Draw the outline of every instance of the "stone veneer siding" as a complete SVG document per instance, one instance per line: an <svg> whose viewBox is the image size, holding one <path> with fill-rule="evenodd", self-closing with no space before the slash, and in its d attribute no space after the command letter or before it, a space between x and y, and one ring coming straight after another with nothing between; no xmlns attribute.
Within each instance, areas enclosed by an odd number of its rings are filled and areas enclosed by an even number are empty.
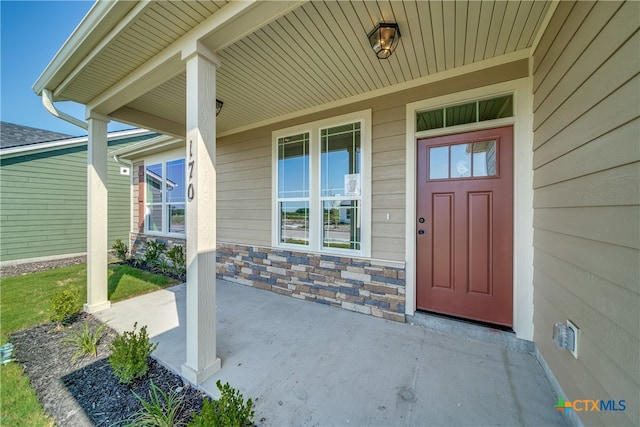
<svg viewBox="0 0 640 427"><path fill-rule="evenodd" d="M217 277L222 279L271 291L296 298L344 308L353 311L401 322L405 322L405 269L393 265L398 263L385 262L340 256L313 254L280 249L229 244L217 244Z"/></svg>
<svg viewBox="0 0 640 427"><path fill-rule="evenodd" d="M405 269L396 263L330 255L324 255L261 247L218 243L216 256L217 260L216 273L217 278L270 291L300 299L334 306L357 312L400 322L405 322ZM131 255L138 257L143 255L144 244L149 240L165 241L168 250L176 244L186 245L185 239L146 235L138 233L131 233Z"/></svg>

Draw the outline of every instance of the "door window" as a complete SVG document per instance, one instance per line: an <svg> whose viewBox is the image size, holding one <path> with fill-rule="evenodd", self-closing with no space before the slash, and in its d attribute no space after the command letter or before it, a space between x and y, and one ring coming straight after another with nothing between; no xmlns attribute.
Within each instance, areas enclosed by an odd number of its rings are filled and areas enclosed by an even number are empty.
<svg viewBox="0 0 640 427"><path fill-rule="evenodd" d="M496 159L497 141L493 140L468 143L430 147L428 152L429 160L429 180L493 177L497 177Z"/></svg>

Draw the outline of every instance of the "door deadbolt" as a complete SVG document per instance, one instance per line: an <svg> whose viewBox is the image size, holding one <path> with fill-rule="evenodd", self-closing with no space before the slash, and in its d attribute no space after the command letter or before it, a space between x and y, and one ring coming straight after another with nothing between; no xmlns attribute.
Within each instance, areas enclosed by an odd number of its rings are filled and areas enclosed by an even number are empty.
<svg viewBox="0 0 640 427"><path fill-rule="evenodd" d="M419 223L424 223L425 221L426 220L422 217L421 217L418 219Z"/></svg>

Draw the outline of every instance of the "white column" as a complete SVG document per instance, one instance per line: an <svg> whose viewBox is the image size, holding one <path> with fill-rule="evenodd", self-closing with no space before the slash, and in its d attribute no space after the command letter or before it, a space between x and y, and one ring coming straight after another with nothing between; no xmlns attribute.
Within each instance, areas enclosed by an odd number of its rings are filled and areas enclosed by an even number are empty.
<svg viewBox="0 0 640 427"><path fill-rule="evenodd" d="M189 381L197 385L207 379L221 368L221 361L216 355L216 280L215 276L216 260L216 125L215 106L216 92L215 88L216 76L216 69L219 64L217 57L198 43L182 53L183 58L186 62L186 185L187 189L186 220L187 259L186 336L186 361L182 367L182 375Z"/></svg>
<svg viewBox="0 0 640 427"><path fill-rule="evenodd" d="M107 126L109 118L89 112L88 118L87 181L87 302L84 307L87 312L92 313L109 308L107 275L108 227L107 152Z"/></svg>

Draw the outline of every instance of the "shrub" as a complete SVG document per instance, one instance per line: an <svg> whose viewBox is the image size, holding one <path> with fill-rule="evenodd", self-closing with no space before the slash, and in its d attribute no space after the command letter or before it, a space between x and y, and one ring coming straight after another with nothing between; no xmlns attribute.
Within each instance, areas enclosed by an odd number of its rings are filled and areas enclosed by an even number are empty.
<svg viewBox="0 0 640 427"><path fill-rule="evenodd" d="M154 240L150 240L145 243L144 248L144 260L148 267L151 268L156 267L162 258L166 248L166 243L161 241Z"/></svg>
<svg viewBox="0 0 640 427"><path fill-rule="evenodd" d="M242 394L233 388L227 383L223 386L219 380L215 383L221 394L220 400L214 401L204 400L201 412L193 416L193 421L187 425L191 427L206 427L210 426L239 427L253 426L254 411L252 408L252 400L249 398L245 404Z"/></svg>
<svg viewBox="0 0 640 427"><path fill-rule="evenodd" d="M144 260L143 260L140 258L132 258L132 263L131 261L132 266L138 268L142 268L144 265Z"/></svg>
<svg viewBox="0 0 640 427"><path fill-rule="evenodd" d="M143 326L136 334L137 322L133 326L133 331L126 331L116 337L110 345L111 354L109 361L115 375L119 379L120 383L129 384L135 379L141 377L147 373L148 369L148 359L152 352L156 349L158 344L151 344L147 332L147 325Z"/></svg>
<svg viewBox="0 0 640 427"><path fill-rule="evenodd" d="M180 278L183 278L186 272L186 257L184 247L180 245L174 245L170 250L166 252L167 258L171 261L173 274Z"/></svg>
<svg viewBox="0 0 640 427"><path fill-rule="evenodd" d="M160 259L156 264L156 268L163 274L168 274L172 269L172 267L167 260L163 259Z"/></svg>
<svg viewBox="0 0 640 427"><path fill-rule="evenodd" d="M53 313L51 317L51 320L58 323L64 323L71 319L75 315L79 312L80 298L80 292L78 288L69 287L68 288L55 293L51 299L52 303Z"/></svg>
<svg viewBox="0 0 640 427"><path fill-rule="evenodd" d="M149 426L168 427L180 425L178 420L183 409L183 398L173 391L165 392L151 381L151 389L149 393L149 400L147 401L133 391L134 396L142 403L143 409L136 413L125 426Z"/></svg>
<svg viewBox="0 0 640 427"><path fill-rule="evenodd" d="M72 361L74 361L80 356L85 355L90 355L97 356L97 347L102 337L105 324L101 324L96 330L95 332L91 332L88 321L85 321L83 328L81 331L71 329L70 336L63 339L63 341L74 346L76 350L72 357Z"/></svg>
<svg viewBox="0 0 640 427"><path fill-rule="evenodd" d="M124 262L126 261L128 257L128 253L129 249L127 245L121 240L123 239L117 239L112 247L112 248L117 258Z"/></svg>

